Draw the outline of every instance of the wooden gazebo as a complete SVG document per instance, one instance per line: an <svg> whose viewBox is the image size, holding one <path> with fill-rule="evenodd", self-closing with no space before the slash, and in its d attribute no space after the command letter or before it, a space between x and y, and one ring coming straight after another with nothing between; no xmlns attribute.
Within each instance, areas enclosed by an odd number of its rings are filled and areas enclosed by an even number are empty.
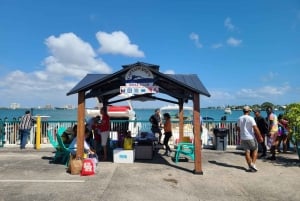
<svg viewBox="0 0 300 201"><path fill-rule="evenodd" d="M183 126L184 122L183 117L183 105L190 100L193 102L193 123L194 127L195 165L194 174L203 174L202 168L201 153L200 126L200 95L211 96L196 74L166 74L159 72L159 67L160 66L141 62L128 65L123 65L124 68L112 74L88 74L72 89L66 95L78 94L78 142L76 155L81 158L83 155L83 147L85 123L85 100L88 98L97 98L99 102L106 106L106 105L131 99L145 101L150 99L155 100L159 100L180 105L179 106L179 140L181 140L183 136ZM123 93L129 94L128 98L111 101L109 100ZM158 93L162 93L174 98L176 101L161 98L154 96Z"/></svg>

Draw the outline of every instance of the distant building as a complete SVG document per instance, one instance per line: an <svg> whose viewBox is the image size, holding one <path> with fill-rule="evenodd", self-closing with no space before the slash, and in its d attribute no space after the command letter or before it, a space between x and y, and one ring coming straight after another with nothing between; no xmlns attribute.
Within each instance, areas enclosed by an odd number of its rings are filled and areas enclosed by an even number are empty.
<svg viewBox="0 0 300 201"><path fill-rule="evenodd" d="M11 103L10 106L11 109L16 109L20 108L20 104L18 103Z"/></svg>
<svg viewBox="0 0 300 201"><path fill-rule="evenodd" d="M47 109L52 109L52 105L51 104L47 104L47 106L46 104L44 108Z"/></svg>

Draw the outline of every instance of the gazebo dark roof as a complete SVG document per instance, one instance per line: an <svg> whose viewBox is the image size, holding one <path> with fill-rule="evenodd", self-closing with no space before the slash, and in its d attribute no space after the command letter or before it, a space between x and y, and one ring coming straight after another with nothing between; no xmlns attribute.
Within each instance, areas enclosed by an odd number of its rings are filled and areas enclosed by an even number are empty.
<svg viewBox="0 0 300 201"><path fill-rule="evenodd" d="M196 74L166 74L159 72L159 66L157 65L149 64L141 62L139 62L129 65L123 65L123 69L112 74L88 74L72 89L66 95L71 95L83 91L88 92L85 98L98 97L99 101L104 100L108 100L120 94L120 86L125 86L125 75L127 71L134 67L139 66L145 67L153 73L154 79L154 83L152 84L159 86L159 93L166 94L174 98L178 99L182 99L185 101L193 99L193 94L196 93L210 97L209 93ZM131 97L131 99L140 98L141 100L144 98L160 99L155 97L151 94L144 94L137 96Z"/></svg>

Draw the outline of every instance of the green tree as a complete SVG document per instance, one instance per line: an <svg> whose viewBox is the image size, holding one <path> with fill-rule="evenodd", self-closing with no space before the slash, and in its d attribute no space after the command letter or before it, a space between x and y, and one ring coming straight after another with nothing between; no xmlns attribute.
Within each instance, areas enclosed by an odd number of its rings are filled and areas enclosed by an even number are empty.
<svg viewBox="0 0 300 201"><path fill-rule="evenodd" d="M261 104L261 109L264 110L268 107L270 107L274 108L274 104L270 102L265 102Z"/></svg>
<svg viewBox="0 0 300 201"><path fill-rule="evenodd" d="M289 127L290 129L290 136L293 141L294 144L295 142L294 140L299 141L300 139L300 103L293 103L288 105L287 106L285 112L285 117L287 118Z"/></svg>

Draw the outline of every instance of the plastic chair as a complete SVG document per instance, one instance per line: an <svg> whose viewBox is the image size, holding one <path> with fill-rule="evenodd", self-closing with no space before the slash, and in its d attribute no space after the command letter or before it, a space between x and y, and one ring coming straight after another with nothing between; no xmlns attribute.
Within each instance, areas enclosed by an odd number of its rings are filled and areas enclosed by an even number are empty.
<svg viewBox="0 0 300 201"><path fill-rule="evenodd" d="M175 159L175 161L177 164L180 156L180 154L181 154L185 155L189 157L190 157L193 161L195 156L194 152L195 148L194 149L194 144L192 143L185 142L181 142L177 144Z"/></svg>
<svg viewBox="0 0 300 201"><path fill-rule="evenodd" d="M56 149L56 148L58 145L57 141L55 139L54 141L53 135L50 129L49 129L47 133L48 138L53 147Z"/></svg>
<svg viewBox="0 0 300 201"><path fill-rule="evenodd" d="M62 161L67 167L68 165L70 155L70 151L69 150L65 145L63 142L63 141L60 135L57 135L58 149L57 149L58 151L56 152L60 152L59 154L62 159Z"/></svg>
<svg viewBox="0 0 300 201"><path fill-rule="evenodd" d="M66 128L65 127L62 127L58 128L58 130L57 134L60 136L64 133L65 130L66 132Z"/></svg>

